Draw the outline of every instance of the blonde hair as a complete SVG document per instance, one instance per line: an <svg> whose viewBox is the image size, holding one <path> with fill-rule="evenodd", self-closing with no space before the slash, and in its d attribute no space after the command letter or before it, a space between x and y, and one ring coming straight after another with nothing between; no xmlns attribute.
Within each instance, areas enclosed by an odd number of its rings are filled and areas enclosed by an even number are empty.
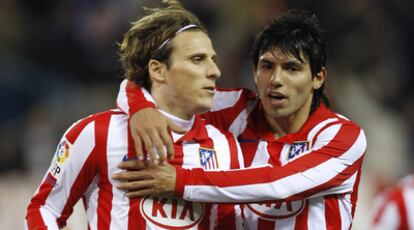
<svg viewBox="0 0 414 230"><path fill-rule="evenodd" d="M143 8L145 12L145 16L136 21L132 22L132 26L125 35L119 49L120 60L124 73L124 77L135 82L150 91L151 85L147 66L150 59L155 59L160 61L166 63L168 68L170 54L171 55L173 47L168 41L172 39L179 30L189 25L195 25L186 30L200 30L207 33L205 29L199 21L197 17L183 7L181 3L177 0L163 0L162 2L167 5L165 8Z"/></svg>

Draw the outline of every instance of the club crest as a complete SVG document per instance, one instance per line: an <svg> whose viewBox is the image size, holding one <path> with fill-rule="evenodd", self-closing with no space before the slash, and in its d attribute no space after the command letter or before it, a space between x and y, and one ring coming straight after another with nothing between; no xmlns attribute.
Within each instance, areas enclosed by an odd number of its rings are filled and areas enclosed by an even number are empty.
<svg viewBox="0 0 414 230"><path fill-rule="evenodd" d="M201 166L205 169L216 169L219 167L217 158L216 151L213 149L206 148L200 147L199 150L200 162Z"/></svg>
<svg viewBox="0 0 414 230"><path fill-rule="evenodd" d="M292 160L292 159L296 158L304 153L309 150L310 145L309 141L304 141L300 142L296 142L290 145L287 157L288 161Z"/></svg>

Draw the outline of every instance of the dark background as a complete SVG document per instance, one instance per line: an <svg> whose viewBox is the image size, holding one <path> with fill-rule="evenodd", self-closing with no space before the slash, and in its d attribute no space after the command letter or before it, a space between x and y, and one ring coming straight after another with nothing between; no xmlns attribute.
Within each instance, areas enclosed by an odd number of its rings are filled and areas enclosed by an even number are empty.
<svg viewBox="0 0 414 230"><path fill-rule="evenodd" d="M306 9L316 14L327 31L328 45L328 91L335 110L357 122L366 130L369 142L364 171L362 190L370 196L403 175L412 171L414 129L413 52L414 31L413 0L350 0L346 1L262 0L249 1L213 0L194 1L186 0L183 4L198 16L208 29L218 55L218 62L223 74L218 84L223 87L243 86L254 89L249 52L255 33L271 18L291 8ZM65 130L75 121L92 113L115 107L115 100L122 74L117 58L117 44L129 27L129 23L142 15L142 6L158 6L160 1L104 0L1 0L0 5L0 105L2 109L0 116L0 175L31 175L39 181L48 166L60 138Z"/></svg>

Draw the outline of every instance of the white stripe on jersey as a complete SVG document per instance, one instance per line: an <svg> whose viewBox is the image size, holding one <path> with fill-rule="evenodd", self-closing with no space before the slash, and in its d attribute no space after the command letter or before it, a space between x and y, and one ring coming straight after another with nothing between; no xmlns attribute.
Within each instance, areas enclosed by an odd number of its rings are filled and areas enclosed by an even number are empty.
<svg viewBox="0 0 414 230"><path fill-rule="evenodd" d="M215 197L222 193L221 198L216 200L219 202L225 202L230 200L234 202L237 201L242 202L257 201L257 197L261 197L263 200L284 199L290 196L310 189L321 184L326 183L340 172L349 166L349 162L353 162L360 158L364 153L363 150L365 150L366 144L365 136L361 130L357 139L349 149L338 158L332 158L315 167L309 169L303 172L291 175L270 183L258 184L252 184L237 186L224 187L219 189L213 186L197 185L189 185L185 186L183 197L187 200L200 201L209 200L211 196ZM338 192L341 193L351 192L353 188L351 187L338 186Z"/></svg>
<svg viewBox="0 0 414 230"><path fill-rule="evenodd" d="M408 223L409 229L414 229L414 190L414 186L410 187L406 187L403 191L403 193L404 203L405 203L408 217Z"/></svg>
<svg viewBox="0 0 414 230"><path fill-rule="evenodd" d="M120 85L119 94L118 92L117 101L116 100L118 107L122 108L122 109L124 112L129 114L129 109L128 98L126 92L127 85L128 81L127 80L123 80Z"/></svg>
<svg viewBox="0 0 414 230"><path fill-rule="evenodd" d="M269 159L270 157L270 153L269 153L267 148L268 146L268 142L263 140L260 140L252 162L251 165L254 166L260 165L261 166L268 164Z"/></svg>
<svg viewBox="0 0 414 230"><path fill-rule="evenodd" d="M210 218L210 229L215 229L217 226L217 220L218 210L218 206L215 204L214 203L211 207Z"/></svg>
<svg viewBox="0 0 414 230"><path fill-rule="evenodd" d="M90 140L89 136L94 136L95 123L90 123L83 129L75 143L71 143L72 145L69 153L69 157L63 165L61 174L62 180L57 181L55 186L50 193L46 201L45 205L49 207L50 211L52 209L58 218L62 212L70 194L70 188L72 188L74 182L78 176L81 169L84 164L89 156L95 144L94 140ZM70 164L73 167L66 167L70 162L77 162L74 164ZM56 154L52 162L56 162ZM57 185L62 181L65 183Z"/></svg>
<svg viewBox="0 0 414 230"><path fill-rule="evenodd" d="M218 162L216 162L216 165L220 168L212 169L210 170L225 170L230 169L231 155L229 145L227 144L228 142L226 138L218 129L211 125L206 125L207 132L209 137L215 137L214 144L214 148L216 152L216 158ZM221 156L219 161L219 159L217 156Z"/></svg>
<svg viewBox="0 0 414 230"><path fill-rule="evenodd" d="M324 202L324 197L317 197L308 200L309 204L308 215L308 220L307 224L308 226L308 230L322 230L326 229L325 208Z"/></svg>
<svg viewBox="0 0 414 230"><path fill-rule="evenodd" d="M377 224L377 228L374 229L383 230L397 230L399 225L400 225L401 220L399 215L399 211L396 203L395 202L392 202L388 203L386 208L379 223Z"/></svg>
<svg viewBox="0 0 414 230"><path fill-rule="evenodd" d="M215 90L215 94L213 100L213 106L212 110L209 110L212 112L232 107L238 102L243 91L223 91Z"/></svg>
<svg viewBox="0 0 414 230"><path fill-rule="evenodd" d="M99 178L97 174L93 180L86 193L84 197L86 198L84 200L86 204L86 210L87 218L89 225L91 229L98 229L98 217L97 213L98 203L98 196L99 190L97 185Z"/></svg>
<svg viewBox="0 0 414 230"><path fill-rule="evenodd" d="M343 230L348 230L351 225L352 221L352 215L351 217L352 209L351 197L350 193L349 193L345 195L345 196L338 199L340 215L341 217L341 226Z"/></svg>
<svg viewBox="0 0 414 230"><path fill-rule="evenodd" d="M152 96L147 90L143 88L143 92L144 96L148 102L149 101L153 103L153 104L157 104L156 103Z"/></svg>
<svg viewBox="0 0 414 230"><path fill-rule="evenodd" d="M318 150L330 143L327 141L331 141L336 135L340 129L342 125L343 124L334 124L336 125L332 125L321 132L318 136L316 140L314 146L313 144L312 149L313 151ZM311 140L313 139L308 139Z"/></svg>
<svg viewBox="0 0 414 230"><path fill-rule="evenodd" d="M355 172L353 175L346 180L339 186L334 187L328 190L325 190L315 194L311 196L310 197L310 198L315 197L327 195L332 194L338 194L342 193L343 189L342 188L346 187L350 188L354 185L358 172Z"/></svg>
<svg viewBox="0 0 414 230"><path fill-rule="evenodd" d="M59 214L56 215L53 211L53 210L48 209L48 207L46 206L44 206L40 208L40 212L42 217L44 221L44 222L49 224L49 229L59 229L59 228L56 221L56 216L59 216Z"/></svg>
<svg viewBox="0 0 414 230"><path fill-rule="evenodd" d="M110 182L112 186L112 191L113 197L112 197L111 220L110 229L128 229L128 219L129 203L129 199L124 199L126 198L125 193L116 188L116 185L119 184L119 181L112 179L111 175L118 171L117 164L122 161L124 156L128 153L128 117L124 116L111 116L108 130L107 147L107 173Z"/></svg>
<svg viewBox="0 0 414 230"><path fill-rule="evenodd" d="M200 167L200 159L199 152L200 144L196 143L194 143L188 144L184 143L183 148L183 163L182 167L185 168L189 168Z"/></svg>
<svg viewBox="0 0 414 230"><path fill-rule="evenodd" d="M309 132L307 140L312 141L315 135L324 127L328 124L339 120L336 118L331 118L321 122L317 125Z"/></svg>
<svg viewBox="0 0 414 230"><path fill-rule="evenodd" d="M245 109L243 109L242 113L241 111L231 125L228 130L229 131L235 136L237 137L246 129L248 117L249 116L251 111L253 110L256 105L258 101L259 100L253 100L248 102Z"/></svg>
<svg viewBox="0 0 414 230"><path fill-rule="evenodd" d="M276 222L275 226L275 230L291 230L293 225L294 226L295 226L295 222L296 218L287 218L285 219L281 219Z"/></svg>

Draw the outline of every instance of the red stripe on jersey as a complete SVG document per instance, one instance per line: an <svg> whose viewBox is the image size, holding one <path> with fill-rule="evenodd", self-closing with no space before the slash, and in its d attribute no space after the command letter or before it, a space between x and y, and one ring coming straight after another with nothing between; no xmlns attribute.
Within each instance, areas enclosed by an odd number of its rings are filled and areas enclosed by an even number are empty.
<svg viewBox="0 0 414 230"><path fill-rule="evenodd" d="M128 230L145 230L146 228L146 222L142 214L139 206L140 202L140 198L130 198L130 202L129 203L130 205L128 213ZM129 128L128 131L128 145L127 150L128 148L128 154L127 152L128 159L134 159L136 156L134 141L131 134L131 130ZM130 126L128 121L128 127Z"/></svg>
<svg viewBox="0 0 414 230"><path fill-rule="evenodd" d="M380 229L384 229L385 227L389 227L389 221L383 221L388 219L392 216L399 219L398 224L395 228L400 230L411 229L409 223L412 219L412 215L410 212L410 206L412 206L412 199L409 195L412 191L414 183L414 177L411 175L404 178L396 185L389 189L382 195L381 205L375 214L373 223L376 228ZM396 209L390 209L390 205L396 206ZM389 216L383 216L387 214Z"/></svg>
<svg viewBox="0 0 414 230"><path fill-rule="evenodd" d="M70 129L65 136L68 141L73 144L76 140L83 129L91 122L93 122L98 114L94 115L92 115L81 120Z"/></svg>
<svg viewBox="0 0 414 230"><path fill-rule="evenodd" d="M318 131L314 136L311 143L315 143L318 137L322 132L326 130L326 128L330 127L334 125L342 124L343 122L338 121L334 121L329 123L328 123L323 127L319 130Z"/></svg>
<svg viewBox="0 0 414 230"><path fill-rule="evenodd" d="M257 228L258 230L262 230L275 229L276 223L275 221L263 220L265 219L258 218Z"/></svg>
<svg viewBox="0 0 414 230"><path fill-rule="evenodd" d="M230 158L231 156L230 163L230 168L232 169L236 169L240 168L240 163L238 157L238 150L235 138L234 137L231 133L225 132L226 139L228 140L230 151Z"/></svg>
<svg viewBox="0 0 414 230"><path fill-rule="evenodd" d="M354 215L358 198L359 185L360 181L361 173L362 173L361 169L359 169L353 188L353 192L351 194L351 202L352 206L351 213L352 219L354 216ZM362 165L362 161L363 161L362 159L360 164Z"/></svg>
<svg viewBox="0 0 414 230"><path fill-rule="evenodd" d="M385 201L387 202L382 203L382 204L379 208L375 216L374 217L374 221L373 219L374 224L378 224L383 216L385 210L387 206L390 202L389 200ZM386 198L388 199L388 197Z"/></svg>
<svg viewBox="0 0 414 230"><path fill-rule="evenodd" d="M199 145L200 143L200 147L208 148L210 149L214 149L214 145L213 141L209 138L207 131L205 128L199 129L196 128L192 130L197 130L200 132L197 132L197 137L196 135ZM200 221L199 229L201 228L202 230L202 226L210 226L210 218L211 214L212 204L207 204L206 202L205 207L205 211L204 216L201 222ZM218 153L213 153L216 154Z"/></svg>
<svg viewBox="0 0 414 230"><path fill-rule="evenodd" d="M210 218L211 214L212 204L206 203L204 203L204 215L199 225L198 224L198 229L203 229L204 226L210 226L211 222L210 224Z"/></svg>
<svg viewBox="0 0 414 230"><path fill-rule="evenodd" d="M184 156L183 149L182 141L177 141L179 142L174 143L174 158L172 160L168 160L168 162L172 165L177 166L181 168L183 164L183 160Z"/></svg>
<svg viewBox="0 0 414 230"><path fill-rule="evenodd" d="M109 180L108 173L107 150L108 129L110 120L110 116L100 117L96 120L95 133L95 139L96 143L94 151L96 151L96 160L95 164L99 165L99 178L98 185L99 189L98 196L98 205L97 209L98 215L98 222L97 220L99 230L110 229L111 218L112 200L113 196L112 191L112 185Z"/></svg>
<svg viewBox="0 0 414 230"><path fill-rule="evenodd" d="M341 217L340 212L337 195L333 195L331 196L326 196L324 197L325 207L325 215L326 225L326 229L338 229L339 226L341 226Z"/></svg>
<svg viewBox="0 0 414 230"><path fill-rule="evenodd" d="M327 161L334 157L338 157L343 154L352 146L359 135L359 128L356 133L355 127L343 125L335 137L327 145L320 149L307 154L281 167L264 167L240 170L236 171L218 172L209 172L205 174L203 170L197 169L192 170L191 174L186 173L182 175L187 175L186 185L210 185L213 181L215 186L221 187L265 183L278 180L282 178L306 171L307 170ZM348 174L344 176L338 175L338 178L347 178L353 174ZM243 178L243 180L226 179L228 178ZM362 157L357 161L359 167L362 160ZM297 197L295 196L296 199L302 199L307 197ZM358 167L351 167L356 171ZM342 140L339 144L337 140ZM188 178L189 174L192 178Z"/></svg>
<svg viewBox="0 0 414 230"><path fill-rule="evenodd" d="M396 191L394 195L394 199L399 211L400 220L400 224L399 229L409 229L408 222L407 210L405 206L405 203L403 195L403 188L401 185Z"/></svg>
<svg viewBox="0 0 414 230"><path fill-rule="evenodd" d="M51 184L46 178L45 180L39 188L39 191L31 200L27 210L27 215L26 217L27 221L28 229L33 229L37 227L38 229L47 229L46 225L44 222L40 212L40 208L44 205L47 198L54 186L52 182ZM47 177L55 181L53 177L48 175ZM63 227L63 225L58 225L59 227ZM42 226L42 228L41 227L37 226Z"/></svg>
<svg viewBox="0 0 414 230"><path fill-rule="evenodd" d="M242 143L240 143L241 148L243 152L244 163L245 167L250 167L254 158L256 154L257 149L259 144L259 140L255 141Z"/></svg>
<svg viewBox="0 0 414 230"><path fill-rule="evenodd" d="M235 212L234 205L230 204L228 205L222 204L217 204L217 211L216 216L217 220L217 224L216 229L236 229L236 225ZM237 155L238 151L236 145L233 135L227 132L225 135L229 142L229 146L231 154L231 168L240 168ZM203 136L207 137L202 144L199 145L202 147L206 147L214 150L214 142L208 136L207 130L203 128ZM203 220L201 226L207 226L205 220ZM217 162L217 151L214 156ZM219 166L219 162L218 161L215 166ZM210 212L211 209L210 207L208 210ZM205 216L212 215L209 213L210 214ZM208 218L203 218L206 219Z"/></svg>
<svg viewBox="0 0 414 230"><path fill-rule="evenodd" d="M229 204L218 204L217 213L217 224L216 229L236 229L235 209L235 205Z"/></svg>
<svg viewBox="0 0 414 230"><path fill-rule="evenodd" d="M67 200L60 216L58 219L58 223L66 223L66 221L69 217L73 211L74 206L79 199L86 191L93 180L95 176L97 171L96 156L97 152L96 149L97 145L96 144L91 153L88 157L81 169L70 190L70 192Z"/></svg>
<svg viewBox="0 0 414 230"><path fill-rule="evenodd" d="M309 206L309 202L307 199L305 202L305 206L303 211L296 217L295 226L295 230L307 230L308 228L308 216Z"/></svg>
<svg viewBox="0 0 414 230"><path fill-rule="evenodd" d="M325 183L301 193L296 194L285 199L288 200L292 200L305 199L308 197L321 191L323 191L333 187L341 185L344 181L352 176L356 171L360 170L363 158L361 156L361 158L357 160L354 164L348 167L344 170L343 171L338 173L335 177Z"/></svg>
<svg viewBox="0 0 414 230"><path fill-rule="evenodd" d="M228 131L229 128L237 117L246 107L247 102L252 99L256 98L256 94L253 91L233 88L229 89L218 89L222 92L241 91L240 96L233 106L216 111L212 112L208 112L201 115L202 117L206 119L208 123Z"/></svg>
<svg viewBox="0 0 414 230"><path fill-rule="evenodd" d="M128 114L132 115L138 111L145 108L156 108L156 106L151 102L147 101L142 91L141 92L141 87L132 81L128 80L126 87L126 90L127 102L129 109Z"/></svg>
<svg viewBox="0 0 414 230"><path fill-rule="evenodd" d="M280 157L284 145L283 143L273 142L269 143L268 141L267 149L269 156L268 164L275 166L281 166Z"/></svg>
<svg viewBox="0 0 414 230"><path fill-rule="evenodd" d="M58 220L66 222L67 218L70 216L73 211L73 207L81 196L84 194L93 180L98 170L97 167L99 164L100 159L105 159L104 169L108 168L107 167L106 158L107 160L106 152L106 148L108 132L108 129L110 118L113 112L105 112L87 117L85 123L88 124L92 118L95 122L95 145L91 153L86 160L73 184L67 201ZM71 134L78 136L80 132L78 133L74 132ZM107 216L109 217L110 213L111 207L108 208L109 212ZM101 171L104 171L101 167ZM85 127L84 125L82 129Z"/></svg>

